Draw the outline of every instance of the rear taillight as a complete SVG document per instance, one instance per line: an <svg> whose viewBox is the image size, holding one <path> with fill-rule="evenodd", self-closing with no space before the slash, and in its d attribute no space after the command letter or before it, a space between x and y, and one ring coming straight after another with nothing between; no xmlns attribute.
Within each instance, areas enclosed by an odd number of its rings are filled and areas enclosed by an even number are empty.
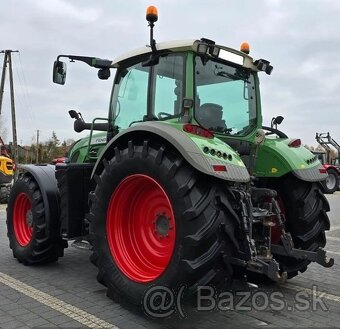
<svg viewBox="0 0 340 329"><path fill-rule="evenodd" d="M288 145L290 147L296 148L301 146L301 140L299 139L295 139L291 141Z"/></svg>
<svg viewBox="0 0 340 329"><path fill-rule="evenodd" d="M319 169L319 172L322 174L326 174L327 172L328 171L324 168L320 168L322 169Z"/></svg>
<svg viewBox="0 0 340 329"><path fill-rule="evenodd" d="M214 137L213 133L206 129L200 126L191 124L185 124L183 127L183 131L192 134L202 137L211 139L214 138Z"/></svg>
<svg viewBox="0 0 340 329"><path fill-rule="evenodd" d="M226 166L224 165L214 165L212 166L214 171L219 172L224 172L222 171L226 172L227 170Z"/></svg>

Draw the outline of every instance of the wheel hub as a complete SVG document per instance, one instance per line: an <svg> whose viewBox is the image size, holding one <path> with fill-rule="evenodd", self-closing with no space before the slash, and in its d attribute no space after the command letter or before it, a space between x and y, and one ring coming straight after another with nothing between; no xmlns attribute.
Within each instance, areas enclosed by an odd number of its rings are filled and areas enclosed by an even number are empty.
<svg viewBox="0 0 340 329"><path fill-rule="evenodd" d="M336 179L334 175L328 175L328 177L326 179L326 185L328 189L332 189L334 188L336 183Z"/></svg>
<svg viewBox="0 0 340 329"><path fill-rule="evenodd" d="M161 214L158 214L155 223L155 231L156 233L160 238L167 237L170 230L170 217L167 217L165 212Z"/></svg>

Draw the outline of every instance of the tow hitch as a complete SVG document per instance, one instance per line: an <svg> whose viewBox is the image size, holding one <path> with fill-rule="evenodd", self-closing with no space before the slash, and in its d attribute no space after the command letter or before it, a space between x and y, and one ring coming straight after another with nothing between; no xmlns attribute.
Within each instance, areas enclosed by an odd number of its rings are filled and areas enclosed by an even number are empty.
<svg viewBox="0 0 340 329"><path fill-rule="evenodd" d="M326 251L320 248L314 251L299 249L295 248L293 240L290 233L285 231L285 216L282 212L278 203L276 191L264 188L258 188L252 187L250 190L250 195L245 192L235 192L240 203L239 209L240 217L240 226L244 236L244 255L239 257L234 257L230 260L232 264L243 268L247 271L254 272L265 275L273 281L280 283L284 283L287 279L287 274L274 257L278 255L315 262L325 267L330 267L334 265L334 259L326 257ZM280 241L272 242L272 227L276 227L280 230L281 236Z"/></svg>
<svg viewBox="0 0 340 329"><path fill-rule="evenodd" d="M316 251L311 251L299 249L294 248L294 244L291 236L289 233L285 233L285 234L281 236L282 245L278 245L272 244L271 246L271 250L274 254L293 257L297 259L305 259L310 261L315 262L325 267L332 267L334 264L334 259L326 257L326 251L319 247Z"/></svg>

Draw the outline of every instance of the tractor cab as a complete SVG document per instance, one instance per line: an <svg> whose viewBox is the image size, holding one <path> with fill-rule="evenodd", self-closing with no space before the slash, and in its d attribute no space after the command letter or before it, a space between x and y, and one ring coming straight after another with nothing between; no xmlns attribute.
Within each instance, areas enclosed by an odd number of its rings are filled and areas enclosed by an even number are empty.
<svg viewBox="0 0 340 329"><path fill-rule="evenodd" d="M113 88L109 116L113 125L117 126L118 132L139 122L148 121L167 121L185 123L194 123L218 135L237 136L246 136L262 124L257 105L259 101L256 97L258 81L256 76L258 69L254 62L246 53L217 45L212 40L203 39L156 44L157 49L153 55L151 49L147 47L138 50L134 53L118 59L114 64L118 68ZM145 65L151 56L157 56L157 61L151 65Z"/></svg>
<svg viewBox="0 0 340 329"><path fill-rule="evenodd" d="M79 112L69 113L75 120L75 130L79 132L85 129L91 130L89 141L91 140L93 130L107 131L107 143L111 140L114 136L139 123L154 121L180 125L191 124L200 129L191 128L189 132L200 135L214 135L225 142L236 141L235 149L240 148L237 140L242 139L251 143L257 131L262 125L262 121L257 72L263 71L270 75L273 68L267 60L260 59L255 61L249 56L249 44L244 42L238 50L219 45L208 39L192 40L157 43L153 38L153 27L158 18L156 14L147 14L147 18L150 28L150 45L136 50L120 57L113 61L91 57L64 55L59 55L54 65L53 82L64 85L66 78L66 63L59 61L63 56L73 61L81 61L98 69L98 78L107 79L110 75L110 69L117 69L113 84L108 116L105 123L99 123L97 118L91 123L85 123ZM87 150L91 153L91 147L89 143Z"/></svg>

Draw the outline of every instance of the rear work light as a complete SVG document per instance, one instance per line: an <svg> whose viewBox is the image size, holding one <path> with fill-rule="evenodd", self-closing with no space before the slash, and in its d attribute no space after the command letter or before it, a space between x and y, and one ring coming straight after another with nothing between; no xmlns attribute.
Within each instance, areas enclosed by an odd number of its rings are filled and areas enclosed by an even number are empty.
<svg viewBox="0 0 340 329"><path fill-rule="evenodd" d="M301 146L301 140L299 139L295 139L291 141L288 145L290 147L297 148Z"/></svg>
<svg viewBox="0 0 340 329"><path fill-rule="evenodd" d="M202 137L211 139L214 138L214 137L213 133L206 129L200 126L191 124L185 124L183 127L183 131L192 134Z"/></svg>

